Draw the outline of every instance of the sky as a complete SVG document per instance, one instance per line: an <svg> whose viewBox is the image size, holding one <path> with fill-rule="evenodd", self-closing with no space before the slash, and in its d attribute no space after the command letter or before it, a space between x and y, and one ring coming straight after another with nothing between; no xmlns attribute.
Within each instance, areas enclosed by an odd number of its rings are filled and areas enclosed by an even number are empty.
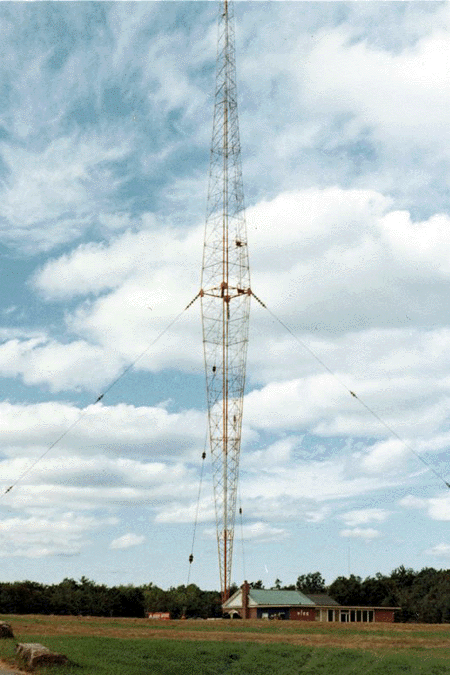
<svg viewBox="0 0 450 675"><path fill-rule="evenodd" d="M206 416L200 305L197 301L167 328L199 291L214 87L217 6L215 2L0 2L0 264L2 287L0 302L0 551L3 581L30 579L48 584L83 576L108 585L153 583L165 588L191 582L208 589L220 588L210 463L207 457L198 501ZM254 2L235 3L237 80L252 289L270 311L253 302L251 312L239 492L243 514L236 522L233 580L294 583L299 575L319 570L329 584L339 575L387 573L399 566L450 568L449 442L450 360L450 165L450 86L450 4L443 2ZM403 440L399 441L348 392L349 388ZM194 563L187 562L194 541Z"/></svg>

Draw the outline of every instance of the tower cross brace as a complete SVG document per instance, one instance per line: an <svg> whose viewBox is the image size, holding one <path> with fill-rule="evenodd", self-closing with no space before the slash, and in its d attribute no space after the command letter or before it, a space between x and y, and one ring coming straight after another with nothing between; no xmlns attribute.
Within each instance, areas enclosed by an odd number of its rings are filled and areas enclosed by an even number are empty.
<svg viewBox="0 0 450 675"><path fill-rule="evenodd" d="M208 412L209 437L211 453L221 592L223 601L229 598L241 439L250 303L251 293L241 160L236 83L234 14L233 2L224 0L219 4L217 57L213 123L201 287L202 324Z"/></svg>

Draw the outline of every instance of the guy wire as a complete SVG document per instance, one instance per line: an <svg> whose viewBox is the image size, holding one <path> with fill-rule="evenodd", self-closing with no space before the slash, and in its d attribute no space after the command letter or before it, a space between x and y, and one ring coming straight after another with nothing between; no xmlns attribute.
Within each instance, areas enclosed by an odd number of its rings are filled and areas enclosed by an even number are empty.
<svg viewBox="0 0 450 675"><path fill-rule="evenodd" d="M427 460L415 450L377 413L367 404L353 391L348 388L348 387L328 365L304 342L269 308L256 295L252 294L255 298L268 312L310 355L355 399L376 419L389 431L389 433L399 440L406 449L416 456L438 479L444 483L446 487L450 489L450 483L446 481L442 474L439 473L428 460Z"/></svg>
<svg viewBox="0 0 450 675"><path fill-rule="evenodd" d="M240 489L238 496L239 505L240 527L241 536L242 556L243 579L246 580L245 554L244 542L243 527L243 513Z"/></svg>
<svg viewBox="0 0 450 675"><path fill-rule="evenodd" d="M198 521L199 508L201 493L205 460L206 456L206 450L208 439L208 427L205 434L204 449L202 455L202 459L200 476L199 485L196 508L191 549L189 557L189 563L187 581L187 585L189 585L190 579L190 575L192 563L194 559L194 554L193 556L195 542L196 532Z"/></svg>
<svg viewBox="0 0 450 675"><path fill-rule="evenodd" d="M178 320L182 315L193 303L197 299L198 294L155 338L129 365L125 367L122 371L93 402L91 405L95 405L102 400L107 393L141 360L144 356ZM19 476L4 492L0 493L0 498L8 493L50 452L88 413L88 405L79 415L76 420L69 425L46 449L43 453L36 458Z"/></svg>

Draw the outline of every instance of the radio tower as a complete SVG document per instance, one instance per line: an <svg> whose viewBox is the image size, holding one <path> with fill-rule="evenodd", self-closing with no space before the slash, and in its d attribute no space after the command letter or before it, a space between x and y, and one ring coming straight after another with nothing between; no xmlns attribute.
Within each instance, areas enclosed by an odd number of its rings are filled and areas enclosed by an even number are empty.
<svg viewBox="0 0 450 675"><path fill-rule="evenodd" d="M229 597L240 451L250 302L251 296L239 134L236 82L233 3L229 0L223 0L219 7L215 97L201 287L201 300L210 446L211 450L221 591L223 602Z"/></svg>

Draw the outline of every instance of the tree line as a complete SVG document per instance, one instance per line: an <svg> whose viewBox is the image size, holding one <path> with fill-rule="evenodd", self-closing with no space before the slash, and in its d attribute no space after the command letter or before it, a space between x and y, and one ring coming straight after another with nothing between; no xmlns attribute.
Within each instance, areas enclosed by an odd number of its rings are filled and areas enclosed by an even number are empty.
<svg viewBox="0 0 450 675"><path fill-rule="evenodd" d="M424 568L418 571L400 566L392 571L390 575L376 574L363 579L352 574L347 577L340 576L327 587L320 571L299 576L295 584L284 586L279 579L275 580L273 588L289 590L298 590L305 593L326 593L343 606L361 606L400 607L395 617L398 622L443 623L450 623L450 570L437 570L433 568ZM256 588L262 588L262 581L252 584Z"/></svg>
<svg viewBox="0 0 450 675"><path fill-rule="evenodd" d="M218 617L222 615L220 592L216 591L204 591L194 584L183 585L165 590L151 583L142 586L124 585L109 587L83 577L78 581L67 578L58 584L48 585L30 581L0 583L0 614L43 614L124 617L144 617L147 612L170 612L172 618ZM439 570L428 568L417 571L401 566L388 575L378 573L372 577L363 578L351 574L347 577L340 576L327 586L320 572L299 575L295 584L283 585L280 579L275 579L272 589L289 590L298 590L305 593L327 593L341 605L393 607L400 607L395 620L426 623L450 623L450 570ZM252 588L264 588L263 581L249 582ZM232 594L238 589L235 584L231 589Z"/></svg>
<svg viewBox="0 0 450 675"><path fill-rule="evenodd" d="M47 585L31 581L9 582L0 583L0 614L43 614L121 617L144 617L147 612L170 612L172 618L191 617L222 616L221 597L217 591L203 591L194 584L180 586L164 590L151 583L142 586L124 585L110 587L96 583L83 576L79 581L67 578L58 584Z"/></svg>

